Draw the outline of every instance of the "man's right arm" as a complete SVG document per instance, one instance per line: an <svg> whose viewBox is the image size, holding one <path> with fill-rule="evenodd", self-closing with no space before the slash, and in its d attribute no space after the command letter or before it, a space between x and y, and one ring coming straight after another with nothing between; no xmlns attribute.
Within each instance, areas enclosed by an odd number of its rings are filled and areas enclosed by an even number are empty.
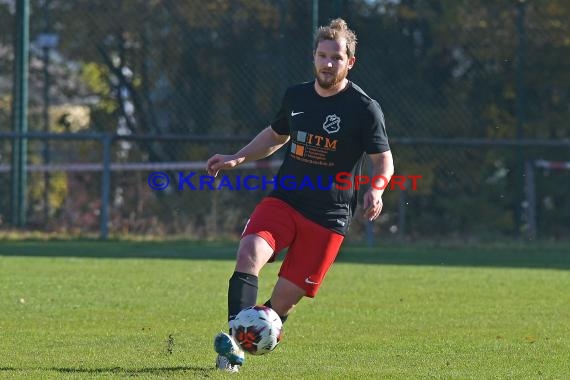
<svg viewBox="0 0 570 380"><path fill-rule="evenodd" d="M264 158L272 154L289 141L290 136L277 134L270 126L263 130L244 147L233 155L221 155L217 154L211 157L207 162L207 171L209 175L216 176L220 170L225 170L234 168L246 162L250 162Z"/></svg>

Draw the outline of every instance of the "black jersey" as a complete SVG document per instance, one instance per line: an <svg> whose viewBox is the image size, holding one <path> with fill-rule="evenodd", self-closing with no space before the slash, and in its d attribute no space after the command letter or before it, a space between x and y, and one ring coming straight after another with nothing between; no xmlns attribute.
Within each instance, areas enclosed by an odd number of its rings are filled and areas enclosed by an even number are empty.
<svg viewBox="0 0 570 380"><path fill-rule="evenodd" d="M342 190L336 187L346 188L346 182L337 182L339 173L349 173L353 177L360 174L365 152L371 154L389 151L389 147L383 115L380 105L356 85L350 82L344 90L334 96L321 97L314 88L314 82L308 82L289 87L284 96L281 107L270 126L277 134L290 136L284 160L277 174L278 184L269 195L285 201L309 219L338 233L345 234L347 230L357 202L357 193L352 185L348 190Z"/></svg>

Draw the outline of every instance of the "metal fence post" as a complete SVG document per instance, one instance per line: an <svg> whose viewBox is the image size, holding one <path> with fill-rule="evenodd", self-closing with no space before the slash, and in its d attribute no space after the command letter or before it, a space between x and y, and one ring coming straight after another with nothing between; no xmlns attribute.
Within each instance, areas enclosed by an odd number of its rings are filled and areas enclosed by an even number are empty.
<svg viewBox="0 0 570 380"><path fill-rule="evenodd" d="M43 33L39 34L36 41L37 45L42 48L43 52L42 61L43 59L43 75L44 79L43 92L43 106L42 115L45 133L50 133L50 128L49 112L50 110L50 74L49 70L50 60L50 51L57 46L58 40L57 35L50 33L51 29L50 18L50 12L51 0L44 0L43 7ZM49 196L50 188L50 174L47 170L44 174L44 189L43 193L44 223L48 224L50 211ZM48 165L50 161L50 140L46 138L43 142L43 149L42 153L44 165Z"/></svg>
<svg viewBox="0 0 570 380"><path fill-rule="evenodd" d="M374 231L374 221L368 221L367 219L366 224L366 242L369 247L373 246L375 242ZM370 163L370 159L368 159L369 168L368 173L371 179L374 175L373 168L371 164ZM372 186L372 184L369 185Z"/></svg>
<svg viewBox="0 0 570 380"><path fill-rule="evenodd" d="M516 137L519 141L524 138L525 110L525 80L524 76L526 61L526 57L525 8L524 0L518 0L516 7L516 19L517 41L515 76L516 96L515 114L516 120ZM522 205L524 200L524 162L522 147L515 147L515 169L515 215L516 237L521 238L521 231L523 215Z"/></svg>
<svg viewBox="0 0 570 380"><path fill-rule="evenodd" d="M312 15L311 13L312 19L312 27L311 34L314 34L319 25L319 0L313 0L312 5ZM311 53L313 50L314 42L315 42L312 37L311 40Z"/></svg>
<svg viewBox="0 0 570 380"><path fill-rule="evenodd" d="M525 188L526 196L526 208L525 206L526 213L527 233L526 235L527 239L532 240L536 239L537 235L536 207L536 194L534 166L534 161L525 161L525 180L526 184Z"/></svg>
<svg viewBox="0 0 570 380"><path fill-rule="evenodd" d="M12 192L11 196L12 206L12 222L14 226L23 227L26 225L26 210L27 176L26 166L27 162L27 136L25 136L28 130L27 115L28 117L28 92L29 44L29 23L30 11L29 0L16 1L16 34L15 47L13 100L12 115L13 131L20 134L14 138L14 142L12 154Z"/></svg>
<svg viewBox="0 0 570 380"><path fill-rule="evenodd" d="M403 184L404 188L399 191L398 205L397 228L397 233L399 238L401 239L405 238L406 230L406 219L407 191L407 181Z"/></svg>
<svg viewBox="0 0 570 380"><path fill-rule="evenodd" d="M110 199L110 191L111 151L111 145L114 138L109 134L104 134L101 140L103 147L103 161L102 184L102 189L100 215L100 238L104 240L108 238L109 203Z"/></svg>

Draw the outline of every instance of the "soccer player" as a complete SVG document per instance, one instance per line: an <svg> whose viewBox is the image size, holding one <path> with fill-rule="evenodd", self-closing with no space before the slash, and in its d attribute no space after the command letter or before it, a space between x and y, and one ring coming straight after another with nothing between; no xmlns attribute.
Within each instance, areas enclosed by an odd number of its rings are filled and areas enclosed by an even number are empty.
<svg viewBox="0 0 570 380"><path fill-rule="evenodd" d="M330 267L337 256L357 204L357 188L337 181L339 173L343 173L345 179L359 175L363 161L368 156L372 166L373 177L382 178L364 194L364 216L371 221L378 217L382 209L382 190L390 179L394 170L383 114L378 102L371 98L359 87L346 77L355 63L356 36L343 19L336 19L316 31L314 50L314 80L289 87L283 97L281 106L270 126L264 129L248 144L233 155L213 155L207 162L207 172L215 177L220 171L237 167L243 163L265 158L287 144L286 156L277 174L277 179L294 179L309 178L314 185L295 188L276 186L256 207L246 225L239 244L234 272L229 281L228 298L228 319L231 332L233 318L243 309L257 303L258 275L265 264L273 261L281 250L288 248L270 299L265 304L275 310L284 322L296 304L304 297L315 297ZM214 346L218 355L216 364L218 368L236 373L245 360L243 352L230 334L221 332L215 337Z"/></svg>

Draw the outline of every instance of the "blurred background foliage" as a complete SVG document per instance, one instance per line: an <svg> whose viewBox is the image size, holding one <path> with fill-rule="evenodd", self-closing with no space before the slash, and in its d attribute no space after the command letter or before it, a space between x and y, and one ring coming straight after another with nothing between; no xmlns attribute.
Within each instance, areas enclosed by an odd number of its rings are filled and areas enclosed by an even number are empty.
<svg viewBox="0 0 570 380"><path fill-rule="evenodd" d="M386 192L384 217L372 227L357 219L352 238L362 240L365 228L373 228L376 235L398 233L411 237L454 236L518 236L527 222L517 216L524 179L517 178L517 165L539 159L569 161L568 148L537 147L518 150L503 147L429 143L424 139L445 138L486 139L570 139L570 2L563 0L357 0L304 1L288 0L114 0L31 0L29 131L70 132L101 132L124 135L165 135L210 136L210 141L150 140L117 141L113 145L113 162L156 162L203 161L214 152L231 153L270 122L288 85L312 79L313 19L321 25L340 15L358 34L357 62L349 77L382 104L399 174L422 174L418 191ZM146 183L149 171L112 172L111 230L116 233L182 234L202 237L237 236L255 203L263 196L263 192L152 192ZM47 183L40 172L30 176L28 198L29 227L45 230L97 231L101 202L100 172L60 172L52 173ZM568 236L570 224L570 172L536 169L538 236L557 238ZM0 132L10 131L11 97L13 74L14 0L1 0L0 5ZM101 162L101 143L95 140L78 142L50 141L51 163ZM46 83L44 49L36 42L39 35L48 32L58 36L57 48L49 49L49 121L42 120L43 93ZM30 141L29 163L41 163L46 141ZM10 199L6 196L0 200L0 227L9 228ZM11 139L0 139L0 164L10 164ZM9 195L10 174L0 171L0 192Z"/></svg>

